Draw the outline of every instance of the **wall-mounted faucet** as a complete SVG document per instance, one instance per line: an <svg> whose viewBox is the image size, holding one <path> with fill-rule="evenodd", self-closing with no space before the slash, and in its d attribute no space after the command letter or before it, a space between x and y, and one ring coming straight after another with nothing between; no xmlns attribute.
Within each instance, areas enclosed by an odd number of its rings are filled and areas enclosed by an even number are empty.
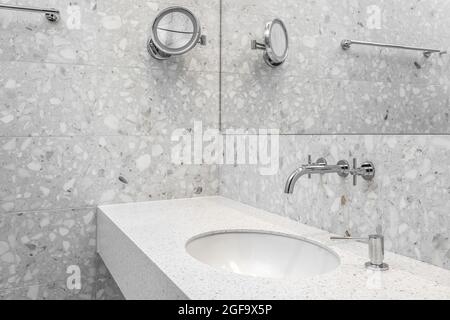
<svg viewBox="0 0 450 320"><path fill-rule="evenodd" d="M302 176L307 175L310 179L312 174L320 174L337 173L340 177L345 178L349 176L350 174L353 175L353 182L355 186L357 183L357 177L360 176L367 181L373 180L375 176L375 167L373 163L369 162L364 162L361 167L357 168L357 160L353 159L353 169L351 169L347 160L341 160L335 165L328 165L326 160L323 158L318 159L315 163L311 163L311 155L308 158L308 164L303 165L294 171L288 178L286 182L284 192L287 194L293 194L295 185Z"/></svg>
<svg viewBox="0 0 450 320"><path fill-rule="evenodd" d="M355 240L368 241L369 255L369 262L366 263L365 266L367 269L375 271L385 271L389 270L389 265L384 262L384 236L380 235L371 235L367 238L342 237L331 237L330 240Z"/></svg>
<svg viewBox="0 0 450 320"><path fill-rule="evenodd" d="M308 165L303 165L297 169L289 176L285 186L284 192L287 194L293 194L295 185L302 176L307 175L310 179L312 174L319 174L336 173L343 178L347 177L350 173L350 167L348 162L344 160L339 161L336 165L328 165L326 160L323 158L318 159L315 163L311 163L311 156L309 156Z"/></svg>

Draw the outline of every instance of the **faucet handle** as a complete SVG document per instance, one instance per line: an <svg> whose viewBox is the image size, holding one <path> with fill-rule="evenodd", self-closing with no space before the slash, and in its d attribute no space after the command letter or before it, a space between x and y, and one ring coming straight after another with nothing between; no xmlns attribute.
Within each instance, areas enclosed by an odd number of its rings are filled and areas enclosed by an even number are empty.
<svg viewBox="0 0 450 320"><path fill-rule="evenodd" d="M353 185L356 186L357 186L357 174L355 173L357 169L357 159L355 158L353 158L353 169L352 173L353 177Z"/></svg>
<svg viewBox="0 0 450 320"><path fill-rule="evenodd" d="M375 167L373 163L368 161L362 163L361 167L357 168L357 160L355 157L353 160L353 168L350 172L353 176L353 185L356 186L357 184L357 176L361 176L364 180L369 181L373 180L375 176Z"/></svg>
<svg viewBox="0 0 450 320"><path fill-rule="evenodd" d="M308 165L311 165L312 163L312 156L310 155L308 155ZM310 174L308 174L308 179L311 179L312 177L312 175Z"/></svg>

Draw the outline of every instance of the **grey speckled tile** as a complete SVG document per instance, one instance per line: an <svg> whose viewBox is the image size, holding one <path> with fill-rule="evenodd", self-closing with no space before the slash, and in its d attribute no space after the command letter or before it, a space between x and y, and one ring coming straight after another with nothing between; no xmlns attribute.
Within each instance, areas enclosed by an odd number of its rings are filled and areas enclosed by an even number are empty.
<svg viewBox="0 0 450 320"><path fill-rule="evenodd" d="M2 182L0 185L0 212L9 211L14 207L15 199L14 186L15 188L15 177L14 173L16 170L16 160L14 152L16 149L16 139L4 139L0 138L0 161L1 167L0 174L0 178Z"/></svg>
<svg viewBox="0 0 450 320"><path fill-rule="evenodd" d="M39 285L34 285L26 287L16 288L0 291L0 300L92 300L93 298L92 288L88 288L84 290L68 290L65 282L53 282L45 284Z"/></svg>
<svg viewBox="0 0 450 320"><path fill-rule="evenodd" d="M162 135L170 134L177 128L191 128L195 121L202 121L205 127L218 128L219 124L218 110L219 100L219 73L149 70L134 68L110 68L104 67L99 69L100 86L99 91L99 100L95 107L94 129L98 134L115 135Z"/></svg>
<svg viewBox="0 0 450 320"><path fill-rule="evenodd" d="M9 62L0 62L3 71L0 77L0 119L1 124L0 136L87 136L95 134L118 135L147 135L171 132L177 128L190 128L194 121L202 121L206 127L218 128L219 73L149 70L137 68L116 68L85 66L76 66L61 64L45 64Z"/></svg>
<svg viewBox="0 0 450 320"><path fill-rule="evenodd" d="M178 166L171 163L171 150L166 138L159 137L142 139L142 137L129 139L113 137L100 137L96 143L96 149L93 153L98 155L95 166L92 171L96 178L96 183L93 183L92 188L88 193L97 198L91 200L98 204L102 204L177 198L194 196L198 190L202 190L200 195L211 195L217 192L218 184L215 167L207 166ZM129 151L124 153L124 149Z"/></svg>
<svg viewBox="0 0 450 320"><path fill-rule="evenodd" d="M2 189L2 202L13 203L16 211L21 211L91 207L101 204L176 198L198 195L216 195L218 184L216 166L179 166L171 163L171 148L170 137L104 136L106 137L40 138L26 138L0 139L5 156L1 159L9 163L2 172L9 182Z"/></svg>
<svg viewBox="0 0 450 320"><path fill-rule="evenodd" d="M95 209L79 209L81 210L46 211L19 213L9 213L0 215L1 236L0 241L1 250L0 258L2 262L0 276L0 290L20 288L58 282L65 282L69 276L67 268L74 265L80 267L82 292L92 292L95 282L95 260L96 240Z"/></svg>
<svg viewBox="0 0 450 320"><path fill-rule="evenodd" d="M97 96L97 68L89 66L81 66L62 64L51 64L12 62L0 62L2 73L0 77L0 95L1 99L0 106L0 121L2 125L0 131L0 136L56 136L87 135L93 133L93 111Z"/></svg>
<svg viewBox="0 0 450 320"><path fill-rule="evenodd" d="M0 216L0 300L27 300L98 299L108 300L113 299L123 299L121 292L100 257L95 253L96 241L95 209L74 210L4 214ZM67 282L70 275L67 271L68 266L79 266L81 274L81 289L68 289Z"/></svg>
<svg viewBox="0 0 450 320"><path fill-rule="evenodd" d="M222 99L222 123L225 128L241 128L245 129L266 128L280 128L282 133L312 134L330 134L334 133L345 134L371 132L386 134L416 132L424 134L429 133L446 133L450 125L450 116L448 111L450 100L450 95L447 87L436 85L402 84L379 82L339 80L313 80L291 76L258 76L256 79L253 75L224 73L222 77L223 94Z"/></svg>

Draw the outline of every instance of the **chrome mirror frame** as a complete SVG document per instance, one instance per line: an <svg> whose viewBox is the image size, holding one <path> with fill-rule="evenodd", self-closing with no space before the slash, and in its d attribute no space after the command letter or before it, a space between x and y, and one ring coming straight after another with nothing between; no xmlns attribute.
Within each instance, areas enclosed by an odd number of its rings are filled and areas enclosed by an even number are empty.
<svg viewBox="0 0 450 320"><path fill-rule="evenodd" d="M271 67L276 67L282 65L286 60L288 56L289 52L289 39L287 29L285 25L281 19L276 18L266 24L264 35L264 43L260 43L255 40L251 41L251 50L264 50L264 53L263 57L266 63ZM273 49L271 37L274 25L280 25L284 33L286 41L286 48L282 56L278 56Z"/></svg>
<svg viewBox="0 0 450 320"><path fill-rule="evenodd" d="M199 43L202 45L206 45L206 36L201 34L201 25L199 19L195 16L193 12L186 8L178 6L172 6L174 7L169 7L159 12L153 22L151 30L151 36L147 43L147 50L152 57L158 60L166 60L173 56L185 54L194 48ZM162 19L169 14L173 13L175 12L182 13L190 19L193 25L193 35L189 42L182 47L173 49L166 46L161 42L158 36L158 26ZM180 31L171 30L174 32L180 33Z"/></svg>

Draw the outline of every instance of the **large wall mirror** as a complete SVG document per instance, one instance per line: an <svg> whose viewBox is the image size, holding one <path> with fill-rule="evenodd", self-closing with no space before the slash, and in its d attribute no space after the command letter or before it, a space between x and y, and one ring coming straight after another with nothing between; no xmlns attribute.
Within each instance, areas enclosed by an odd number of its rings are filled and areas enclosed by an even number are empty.
<svg viewBox="0 0 450 320"><path fill-rule="evenodd" d="M378 0L364 1L336 0L222 0L221 119L223 129L236 128L252 130L262 128L278 128L282 134L450 134L450 55L444 52L450 48L450 0L423 1L413 0L389 1ZM283 21L289 36L289 55L284 63L274 68L267 65L258 53L252 50L252 40L263 38L266 24L276 18ZM368 41L377 44L390 44L394 47L352 44L346 51L341 45L343 40ZM432 49L437 52L425 52L422 48Z"/></svg>

